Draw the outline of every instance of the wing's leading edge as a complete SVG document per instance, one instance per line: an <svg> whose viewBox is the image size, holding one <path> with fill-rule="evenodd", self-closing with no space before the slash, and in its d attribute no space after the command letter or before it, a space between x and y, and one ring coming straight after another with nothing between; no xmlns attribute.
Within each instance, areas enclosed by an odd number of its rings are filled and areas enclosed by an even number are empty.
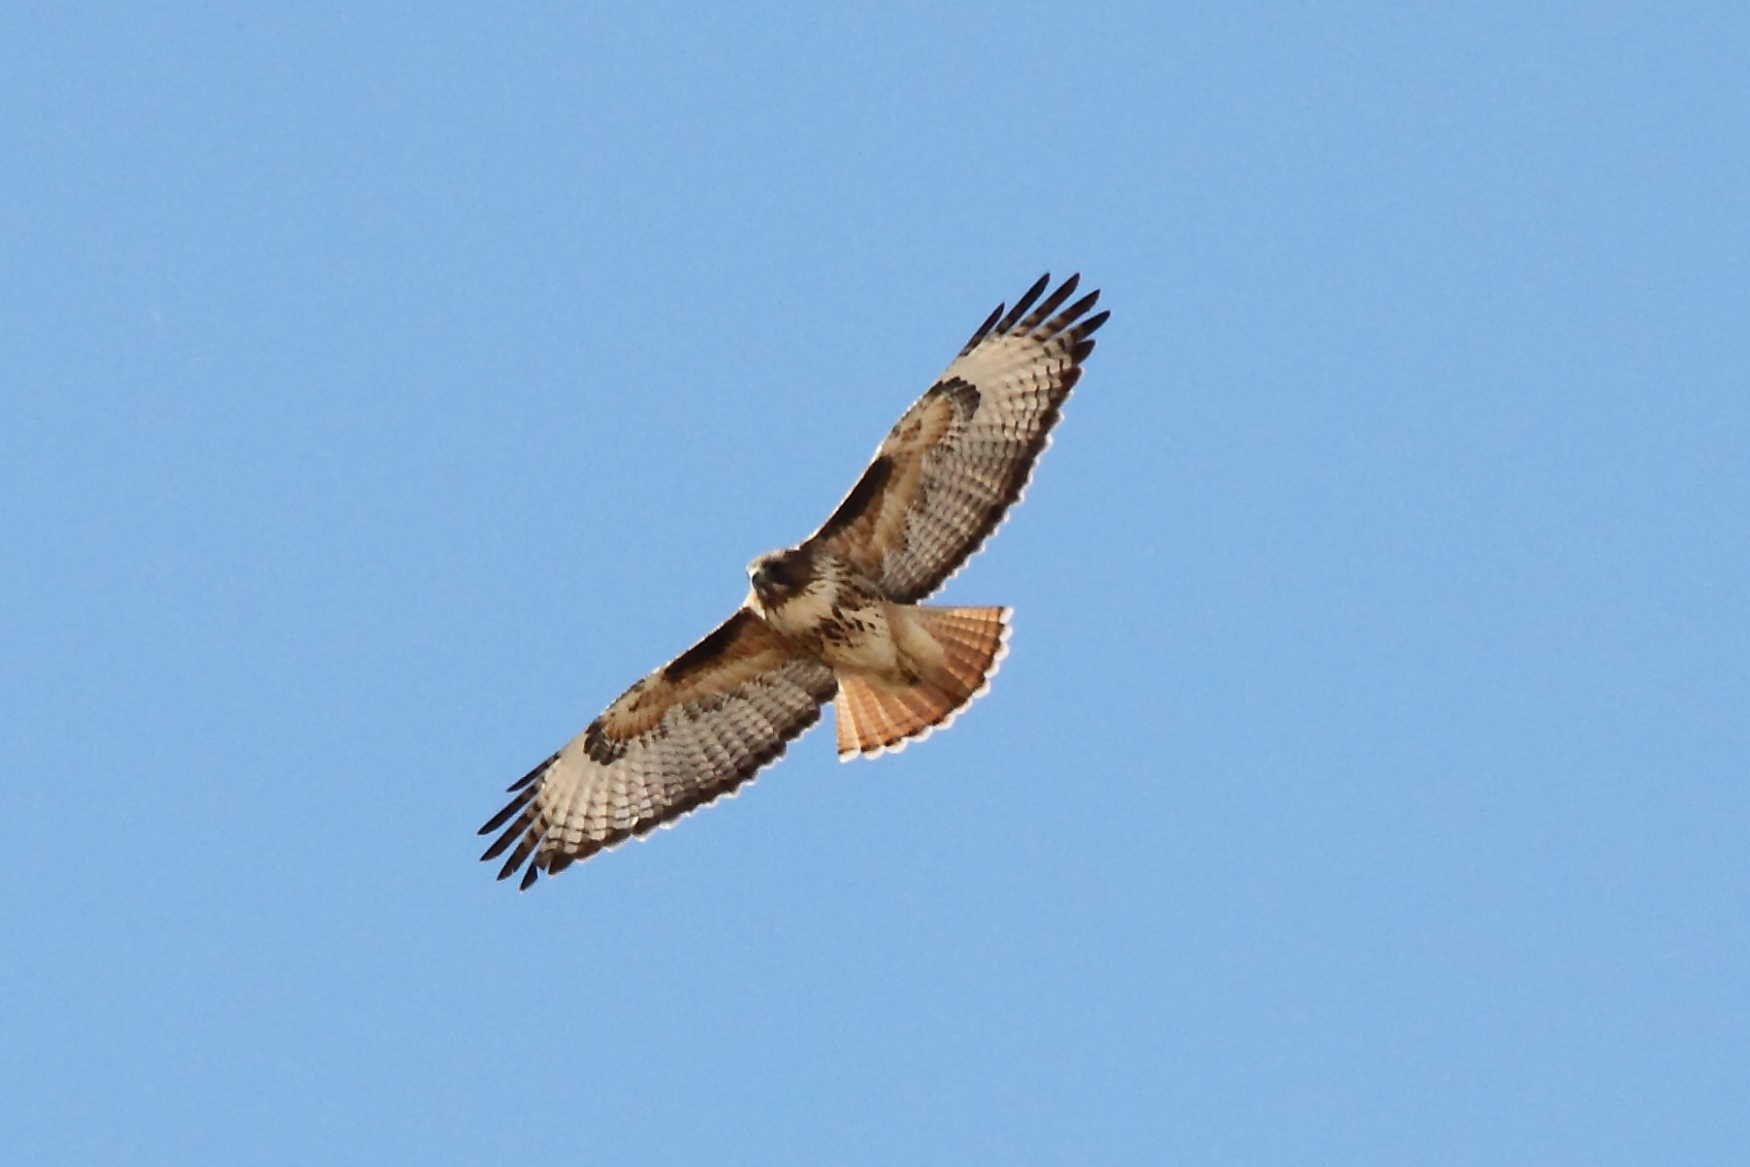
<svg viewBox="0 0 1750 1167"><path fill-rule="evenodd" d="M831 668L774 630L753 611L742 609L688 651L634 685L573 740L509 788L514 799L478 833L502 832L481 858L488 861L510 851L498 877L504 880L528 863L520 887L527 889L542 870L554 875L576 861L672 821L734 790L784 753L787 743L819 720L821 706L834 697L837 685Z"/></svg>

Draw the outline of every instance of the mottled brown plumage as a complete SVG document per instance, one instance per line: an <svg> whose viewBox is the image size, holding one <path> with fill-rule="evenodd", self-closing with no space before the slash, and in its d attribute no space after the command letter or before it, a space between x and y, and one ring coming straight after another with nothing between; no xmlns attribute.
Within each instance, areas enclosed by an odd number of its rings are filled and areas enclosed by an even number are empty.
<svg viewBox="0 0 1750 1167"><path fill-rule="evenodd" d="M514 799L479 832L501 832L482 858L507 854L500 879L526 866L521 885L661 825L738 788L817 720L824 702L835 700L840 758L891 752L944 726L985 690L1007 648L1010 612L1001 608L944 608L919 605L976 552L1022 493L1108 313L1089 316L1097 291L1064 308L1079 280L1073 276L1048 295L1044 276L1009 310L999 305L938 380L894 425L861 478L819 531L795 548L759 557L748 568L753 587L743 607L691 649L631 687L575 739L511 787Z"/></svg>

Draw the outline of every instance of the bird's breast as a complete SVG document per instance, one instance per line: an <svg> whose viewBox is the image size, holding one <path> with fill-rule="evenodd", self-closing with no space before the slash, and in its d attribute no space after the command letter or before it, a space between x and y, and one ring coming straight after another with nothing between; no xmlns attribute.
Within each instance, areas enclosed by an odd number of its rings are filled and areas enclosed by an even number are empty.
<svg viewBox="0 0 1750 1167"><path fill-rule="evenodd" d="M767 613L768 622L779 631L803 643L837 669L888 674L897 669L897 656L883 601L829 578L813 581Z"/></svg>

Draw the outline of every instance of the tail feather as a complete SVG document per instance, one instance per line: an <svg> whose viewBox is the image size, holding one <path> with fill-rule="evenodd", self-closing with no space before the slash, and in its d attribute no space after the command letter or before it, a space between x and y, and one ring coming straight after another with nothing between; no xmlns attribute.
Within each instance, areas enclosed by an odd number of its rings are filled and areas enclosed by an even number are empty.
<svg viewBox="0 0 1750 1167"><path fill-rule="evenodd" d="M923 629L940 649L933 664L921 669L917 684L899 689L870 677L841 674L835 708L840 760L901 750L909 741L925 739L935 728L946 727L974 699L986 692L1007 651L1012 611L1005 608L956 608L922 607L913 609Z"/></svg>
<svg viewBox="0 0 1750 1167"><path fill-rule="evenodd" d="M853 678L850 688L860 705L858 722L859 734L865 740L893 740L903 736L903 729L895 724L895 716L903 713L897 708L890 711L877 692L860 678Z"/></svg>

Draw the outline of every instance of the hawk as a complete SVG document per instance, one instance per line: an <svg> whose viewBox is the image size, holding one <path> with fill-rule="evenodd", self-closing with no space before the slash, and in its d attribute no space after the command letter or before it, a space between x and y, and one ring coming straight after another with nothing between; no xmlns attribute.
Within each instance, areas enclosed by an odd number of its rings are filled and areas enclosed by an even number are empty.
<svg viewBox="0 0 1750 1167"><path fill-rule="evenodd" d="M1050 292L1045 275L1010 309L998 305L936 382L897 422L854 487L820 529L796 547L761 555L747 567L752 590L735 614L686 652L632 686L574 739L508 788L515 797L478 832L501 832L481 859L509 853L497 877L503 880L525 866L521 888L631 837L643 835L735 790L776 758L834 702L840 760L898 750L948 723L987 687L1007 649L1011 610L998 607L942 607L921 605L981 546L1023 491L1108 313L1091 315L1098 291L1067 305L1080 279L1074 275Z"/></svg>

